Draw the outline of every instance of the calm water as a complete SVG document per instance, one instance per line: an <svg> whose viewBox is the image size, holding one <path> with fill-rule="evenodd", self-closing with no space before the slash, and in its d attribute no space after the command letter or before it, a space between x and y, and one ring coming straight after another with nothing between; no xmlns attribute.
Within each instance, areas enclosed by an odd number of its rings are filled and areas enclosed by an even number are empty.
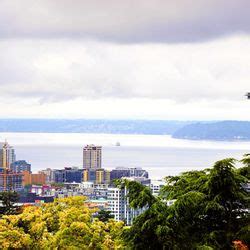
<svg viewBox="0 0 250 250"><path fill-rule="evenodd" d="M250 152L250 142L224 142L202 141L194 141L174 139L167 135L130 135L96 134L73 134L25 133L0 133L0 141L7 139L10 144L16 148L17 159L24 159L31 163L33 172L47 168L62 168L72 166L81 166L82 160L82 147L86 144L96 144L103 145L103 167L110 169L119 166L141 167L147 170L152 178L159 178L189 170L200 169L212 166L215 161L228 157L232 157L240 159L243 154ZM119 140L121 147L114 146Z"/></svg>

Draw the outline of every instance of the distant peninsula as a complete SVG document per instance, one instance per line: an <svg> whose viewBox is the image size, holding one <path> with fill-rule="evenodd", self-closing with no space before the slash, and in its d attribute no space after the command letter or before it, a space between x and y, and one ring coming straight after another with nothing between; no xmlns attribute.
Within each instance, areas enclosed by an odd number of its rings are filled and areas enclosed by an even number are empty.
<svg viewBox="0 0 250 250"><path fill-rule="evenodd" d="M141 134L162 135L166 134L171 135L177 130L188 124L192 122L180 121L149 120L119 120L97 119L0 119L0 132L10 132L43 133L96 133L119 134Z"/></svg>
<svg viewBox="0 0 250 250"><path fill-rule="evenodd" d="M189 124L184 126L173 133L171 137L181 139L198 140L242 140L250 140L250 122L246 121L221 121L219 122L213 122L207 123L201 122Z"/></svg>
<svg viewBox="0 0 250 250"><path fill-rule="evenodd" d="M176 121L154 120L119 120L97 119L0 119L0 132L15 132L38 133L95 133L118 134L133 134L156 135L170 135L174 138L180 139L199 140L250 140L250 122L246 121L214 121L208 122L186 121Z"/></svg>

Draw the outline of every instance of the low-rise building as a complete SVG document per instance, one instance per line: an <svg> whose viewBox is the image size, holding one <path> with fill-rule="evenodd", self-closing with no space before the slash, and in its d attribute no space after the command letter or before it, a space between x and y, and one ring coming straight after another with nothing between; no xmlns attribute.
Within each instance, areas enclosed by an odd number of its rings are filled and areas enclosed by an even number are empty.
<svg viewBox="0 0 250 250"><path fill-rule="evenodd" d="M162 180L150 180L150 184L148 185L151 190L153 195L158 196L160 192L160 190L165 184L166 183Z"/></svg>
<svg viewBox="0 0 250 250"><path fill-rule="evenodd" d="M48 168L48 169L40 171L43 172L46 176L46 182L47 184L52 183L71 183L75 182L76 183L81 183L83 180L83 169L79 169L78 167L67 167L63 169L53 169L53 170Z"/></svg>
<svg viewBox="0 0 250 250"><path fill-rule="evenodd" d="M52 168L47 168L47 169L40 171L43 172L45 174L46 178L46 182L47 184L54 183L55 181L54 174L54 170L50 169Z"/></svg>
<svg viewBox="0 0 250 250"><path fill-rule="evenodd" d="M100 210L107 210L108 208L108 200L104 198L101 198L97 199L87 200L85 203L87 207L92 208L96 208Z"/></svg>
<svg viewBox="0 0 250 250"><path fill-rule="evenodd" d="M110 175L110 179L112 180L117 179L121 179L123 177L141 177L148 178L148 176L149 176L147 171L142 169L143 168L132 168L122 167L118 167L115 169L111 170Z"/></svg>
<svg viewBox="0 0 250 250"><path fill-rule="evenodd" d="M103 169L84 169L83 172L83 181L86 182L94 182L96 184L109 184L110 182L110 171Z"/></svg>
<svg viewBox="0 0 250 250"><path fill-rule="evenodd" d="M83 169L80 169L76 167L69 167L71 168L66 168L64 169L65 175L65 182L69 183L73 183L73 182L77 183L81 183L83 180Z"/></svg>
<svg viewBox="0 0 250 250"><path fill-rule="evenodd" d="M23 176L23 186L30 185L44 185L46 182L46 176L43 172L39 172L35 174L33 174L28 171L24 171L22 172Z"/></svg>

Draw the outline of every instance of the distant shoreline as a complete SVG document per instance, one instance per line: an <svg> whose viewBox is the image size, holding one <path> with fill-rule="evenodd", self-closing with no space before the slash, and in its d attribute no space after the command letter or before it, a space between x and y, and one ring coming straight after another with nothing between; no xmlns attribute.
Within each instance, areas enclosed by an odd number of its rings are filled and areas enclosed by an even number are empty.
<svg viewBox="0 0 250 250"><path fill-rule="evenodd" d="M250 141L250 122L246 121L214 121L208 122L186 121L172 121L150 120L105 120L83 119L67 120L69 119L0 119L0 133L44 133L57 134L62 133L67 134L71 133L80 134L111 134L116 135L120 134L129 135L171 135L173 139L178 139L198 141L208 140L211 141L226 141L239 142Z"/></svg>
<svg viewBox="0 0 250 250"><path fill-rule="evenodd" d="M130 135L153 136L169 136L173 139L180 140L194 141L213 142L250 142L250 138L248 139L216 139L206 138L178 137L174 137L173 135L169 134L154 134L134 133L119 133L97 132L69 132L71 131L65 132L54 132L34 131L0 131L0 134L14 134L12 133L23 134L27 133L30 134L73 134L92 135Z"/></svg>

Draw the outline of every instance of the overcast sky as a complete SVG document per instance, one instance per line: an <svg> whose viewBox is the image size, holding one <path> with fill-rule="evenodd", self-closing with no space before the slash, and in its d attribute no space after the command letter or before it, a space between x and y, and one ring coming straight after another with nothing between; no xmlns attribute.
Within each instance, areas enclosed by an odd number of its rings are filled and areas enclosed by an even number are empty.
<svg viewBox="0 0 250 250"><path fill-rule="evenodd" d="M250 91L250 0L242 0L116 0L99 1L95 0L52 0L0 0L0 118L29 118L84 118L141 119L216 120L227 119L250 120L250 102L244 98L245 92Z"/></svg>

